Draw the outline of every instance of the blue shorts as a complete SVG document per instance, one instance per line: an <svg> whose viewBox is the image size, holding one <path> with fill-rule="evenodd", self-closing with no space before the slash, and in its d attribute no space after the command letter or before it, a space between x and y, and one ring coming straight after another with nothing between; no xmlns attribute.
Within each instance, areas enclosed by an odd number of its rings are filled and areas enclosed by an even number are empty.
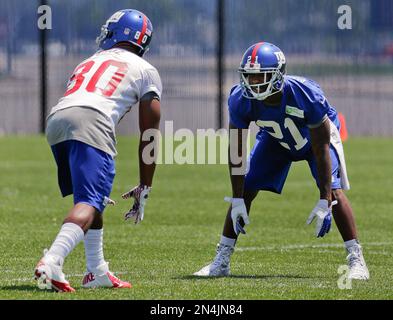
<svg viewBox="0 0 393 320"><path fill-rule="evenodd" d="M245 179L245 190L255 191L260 190L266 190L281 194L284 185L292 162L304 160L308 162L311 172L318 186L318 177L316 160L312 152L311 148L299 157L296 157L283 147L273 138L267 134L263 134L258 137L249 157L247 173ZM340 164L337 153L334 148L330 145L330 153L332 169L332 190L337 189L341 189L340 169Z"/></svg>
<svg viewBox="0 0 393 320"><path fill-rule="evenodd" d="M103 212L111 192L115 173L115 167L113 158L108 154L102 151L82 142L74 140L68 140L51 146L52 151L57 164L58 172L58 183L63 197L74 194L74 204L81 203L86 203L96 208L99 212Z"/></svg>

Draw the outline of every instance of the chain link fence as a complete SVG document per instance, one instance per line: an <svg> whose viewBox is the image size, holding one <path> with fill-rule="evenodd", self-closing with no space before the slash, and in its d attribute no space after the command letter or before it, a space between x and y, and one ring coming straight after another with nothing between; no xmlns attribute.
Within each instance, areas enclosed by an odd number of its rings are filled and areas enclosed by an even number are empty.
<svg viewBox="0 0 393 320"><path fill-rule="evenodd" d="M393 136L393 31L393 2L389 0L244 0L184 0L114 1L72 0L64 1L48 0L52 15L52 29L44 31L47 37L46 54L47 80L45 89L47 97L47 113L64 93L68 78L77 64L97 50L95 40L101 26L113 12L130 6L143 12L152 20L154 32L150 50L146 57L160 72L164 88L162 100L162 124L167 120L173 121L175 129L217 128L219 112L217 108L222 107L224 117L223 126L227 123L226 102L230 88L239 81L237 69L242 55L246 48L261 40L274 43L282 49L287 57L288 73L309 77L320 83L329 101L346 117L349 135ZM40 64L40 31L37 26L38 8L43 1L1 0L0 5L0 134L31 134L40 132L41 108L40 90L42 83ZM138 132L137 107L122 120L118 134L130 134ZM341 29L337 22L341 16L339 9L343 4L351 8L351 29ZM217 52L222 52L223 69L222 106L218 106L220 83ZM222 5L222 25L219 29L219 1ZM223 44L222 51L218 51L218 43Z"/></svg>

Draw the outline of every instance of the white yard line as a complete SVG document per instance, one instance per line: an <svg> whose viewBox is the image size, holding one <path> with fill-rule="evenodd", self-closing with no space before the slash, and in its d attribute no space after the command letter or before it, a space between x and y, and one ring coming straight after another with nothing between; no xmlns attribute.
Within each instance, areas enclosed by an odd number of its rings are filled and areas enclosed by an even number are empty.
<svg viewBox="0 0 393 320"><path fill-rule="evenodd" d="M241 247L237 247L236 250L240 252L245 251L287 251L291 250L312 249L317 249L336 248L340 248L344 249L344 245L341 243L339 244L295 244L282 246L278 246ZM33 280L33 276L29 277L7 279L0 279L1 282L13 283L18 282L30 282ZM393 242L371 242L363 245L364 248L374 247L393 246ZM0 273L15 273L27 275L28 274L32 274L32 272L22 272L15 270L10 269L2 270L0 268ZM69 278L81 277L85 275L80 273L73 274L67 274L68 279ZM125 275L131 273L127 271L122 271L120 272L113 272L117 275ZM376 252L371 251L367 254L380 254ZM386 252L381 254L388 254Z"/></svg>
<svg viewBox="0 0 393 320"><path fill-rule="evenodd" d="M303 249L324 248L344 248L344 244L330 244L326 243L324 244L297 244L281 246L266 246L254 247L256 246L248 247L238 247L234 250L239 251L276 251L299 250ZM361 244L365 248L371 247L386 246L392 246L393 242L373 242L371 243Z"/></svg>

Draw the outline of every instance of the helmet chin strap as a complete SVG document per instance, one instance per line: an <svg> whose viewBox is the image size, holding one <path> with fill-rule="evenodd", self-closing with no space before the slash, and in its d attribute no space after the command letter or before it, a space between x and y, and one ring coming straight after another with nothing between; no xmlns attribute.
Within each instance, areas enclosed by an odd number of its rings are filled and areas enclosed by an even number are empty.
<svg viewBox="0 0 393 320"><path fill-rule="evenodd" d="M273 83L270 83L267 91L269 90L269 92L264 92L267 94L260 97L256 97L257 100L263 101L272 96L280 92L281 92L283 86L281 84L280 88L276 89L276 87L275 89ZM269 86L273 88L270 90Z"/></svg>
<svg viewBox="0 0 393 320"><path fill-rule="evenodd" d="M281 88L280 90L276 90L269 94L263 97L257 98L256 99L260 101L263 101L272 96L280 92L281 92Z"/></svg>
<svg viewBox="0 0 393 320"><path fill-rule="evenodd" d="M257 93L251 89L251 92L252 94L255 98L256 99L261 101L264 100L269 97L272 93L271 89L272 87L272 83L270 82L265 92L261 93Z"/></svg>

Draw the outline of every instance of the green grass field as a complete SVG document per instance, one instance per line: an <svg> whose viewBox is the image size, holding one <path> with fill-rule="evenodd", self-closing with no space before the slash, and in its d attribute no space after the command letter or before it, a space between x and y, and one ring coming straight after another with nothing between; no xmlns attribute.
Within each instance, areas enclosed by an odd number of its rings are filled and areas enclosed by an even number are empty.
<svg viewBox="0 0 393 320"><path fill-rule="evenodd" d="M352 189L348 194L355 212L360 238L371 275L369 282L353 282L352 290L339 290L337 283L339 266L345 264L345 252L336 226L324 239L314 239L314 226L306 226L305 222L318 197L318 192L305 163L298 163L293 166L282 195L261 193L255 202L251 214L251 223L247 228L248 234L240 238L231 263L232 276L228 278L208 279L195 278L191 274L213 259L228 204L223 201L224 196L230 195L228 172L226 165L161 165L157 167L153 190L145 211L145 220L138 226L123 221L123 214L131 204L122 200L120 196L137 182L137 139L126 137L119 138L117 170L112 197L118 204L105 210L105 257L110 263L111 270L134 284L131 290L113 290L109 289L89 290L80 288L85 265L83 244L79 245L65 261L64 271L77 292L73 294L61 294L39 291L32 279L33 270L45 247L49 247L57 233L65 215L72 204L72 198L61 198L57 185L56 167L44 137L1 137L0 143L0 299L393 299L393 139L352 138L345 144L347 163Z"/></svg>

